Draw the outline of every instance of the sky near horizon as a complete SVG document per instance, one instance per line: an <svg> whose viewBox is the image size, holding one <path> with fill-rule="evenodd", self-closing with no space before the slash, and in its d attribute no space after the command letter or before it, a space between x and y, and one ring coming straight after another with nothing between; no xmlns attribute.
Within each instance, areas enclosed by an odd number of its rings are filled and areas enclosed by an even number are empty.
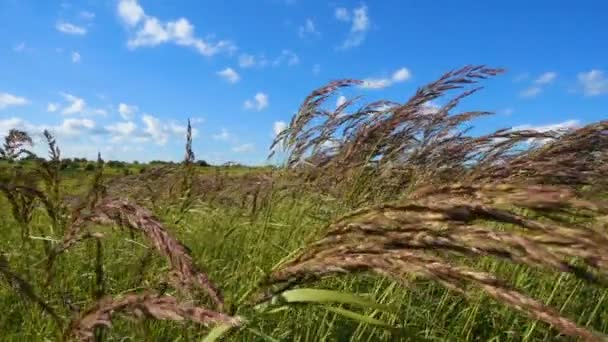
<svg viewBox="0 0 608 342"><path fill-rule="evenodd" d="M364 85L343 95L364 95L367 100L382 98L403 102L420 86L435 79L447 71L470 63L507 68L507 73L484 83L486 88L465 101L460 108L495 111L496 115L475 121L475 133L508 127L541 129L578 126L608 118L608 20L608 1L454 1L388 0L384 1L250 0L201 1L195 0L89 0L73 1L0 0L0 138L11 128L25 129L37 137L46 127L56 134L64 156L95 158L99 150L105 159L149 161L155 159L178 160L182 159L186 118L191 118L195 132L193 146L196 157L214 163L236 161L248 164L263 164L276 131L284 127L309 92L333 79L352 78L365 80Z"/></svg>

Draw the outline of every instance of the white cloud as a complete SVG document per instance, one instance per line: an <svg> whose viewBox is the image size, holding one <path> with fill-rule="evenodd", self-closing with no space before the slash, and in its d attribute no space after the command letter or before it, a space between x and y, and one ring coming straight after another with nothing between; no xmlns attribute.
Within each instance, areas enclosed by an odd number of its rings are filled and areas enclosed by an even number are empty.
<svg viewBox="0 0 608 342"><path fill-rule="evenodd" d="M19 106L27 104L29 102L26 98L7 93L0 93L0 110L4 109L11 106Z"/></svg>
<svg viewBox="0 0 608 342"><path fill-rule="evenodd" d="M119 103L118 109L119 113L124 120L130 120L137 111L138 107L133 105L129 105L124 103Z"/></svg>
<svg viewBox="0 0 608 342"><path fill-rule="evenodd" d="M254 145L250 143L245 143L247 144L243 144L233 147L232 150L233 152L242 153L248 152L252 152L255 150L255 146Z"/></svg>
<svg viewBox="0 0 608 342"><path fill-rule="evenodd" d="M541 87L537 86L532 86L528 88L527 88L520 92L520 96L526 98L532 98L537 96L541 93L543 89Z"/></svg>
<svg viewBox="0 0 608 342"><path fill-rule="evenodd" d="M540 75L539 77L535 79L529 87L521 91L519 95L524 98L533 98L541 94L544 90L544 88L554 82L558 75L556 72L546 72Z"/></svg>
<svg viewBox="0 0 608 342"><path fill-rule="evenodd" d="M244 106L245 109L253 109L259 111L260 111L268 107L269 102L268 97L268 95L262 92L257 92L253 98L254 99L247 100L245 101Z"/></svg>
<svg viewBox="0 0 608 342"><path fill-rule="evenodd" d="M136 0L120 0L118 4L118 12L119 16L130 29L131 37L128 41L127 45L132 48L156 46L165 43L171 42L177 45L189 47L193 48L201 54L205 56L212 56L218 53L225 52L230 53L235 52L237 48L235 44L227 40L223 40L213 43L208 42L194 35L194 26L185 18L180 18L174 21L169 21L163 22L157 18L152 16L146 15L143 9Z"/></svg>
<svg viewBox="0 0 608 342"><path fill-rule="evenodd" d="M63 123L59 126L53 130L58 134L71 136L83 134L94 129L96 125L94 121L84 118L79 119L73 118L67 118L69 119L64 119Z"/></svg>
<svg viewBox="0 0 608 342"><path fill-rule="evenodd" d="M429 115L438 113L441 108L441 106L435 102L431 100L432 101L428 101L423 104L422 104L420 113L424 115Z"/></svg>
<svg viewBox="0 0 608 342"><path fill-rule="evenodd" d="M532 125L526 124L513 127L512 130L532 130L542 132L554 131L571 129L580 127L580 123L579 120L569 120L555 124L541 125Z"/></svg>
<svg viewBox="0 0 608 342"><path fill-rule="evenodd" d="M350 21L350 13L348 9L344 8L336 8L335 11L335 16L338 20L343 21Z"/></svg>
<svg viewBox="0 0 608 342"><path fill-rule="evenodd" d="M360 87L366 89L380 89L385 88L397 83L405 82L411 78L411 72L407 68L403 67L393 72L391 78L372 78L364 79Z"/></svg>
<svg viewBox="0 0 608 342"><path fill-rule="evenodd" d="M77 52L76 51L72 52L71 58L73 63L79 63L81 59L81 55Z"/></svg>
<svg viewBox="0 0 608 342"><path fill-rule="evenodd" d="M285 50L282 50L279 56L273 61L273 65L276 66L283 65L281 64L285 63L289 66L291 66L299 64L300 60L297 54L296 54L292 51L287 49L283 49Z"/></svg>
<svg viewBox="0 0 608 342"><path fill-rule="evenodd" d="M339 20L345 22L350 22L351 26L349 34L340 47L340 48L345 49L359 46L365 39L368 31L371 26L370 19L369 19L367 6L361 4L361 6L350 11L345 8L337 8L335 11L335 17Z"/></svg>
<svg viewBox="0 0 608 342"><path fill-rule="evenodd" d="M87 20L93 20L95 17L95 13L87 11L81 11L80 13L80 17Z"/></svg>
<svg viewBox="0 0 608 342"><path fill-rule="evenodd" d="M555 72L545 72L537 78L534 82L535 83L541 85L546 85L550 84L556 79L557 75L557 73Z"/></svg>
<svg viewBox="0 0 608 342"><path fill-rule="evenodd" d="M163 130L161 121L157 118L150 115L144 114L142 120L145 126L144 129L144 133L148 136L154 140L154 142L160 145L164 145L168 141L168 137L167 131Z"/></svg>
<svg viewBox="0 0 608 342"><path fill-rule="evenodd" d="M112 125L105 126L105 129L111 134L118 137L123 137L128 136L135 132L135 131L137 127L135 123L131 121L128 121L124 122L119 122Z"/></svg>
<svg viewBox="0 0 608 342"><path fill-rule="evenodd" d="M577 75L579 83L582 87L584 95L589 96L595 96L604 94L608 94L608 78L603 74L605 73L601 70L594 69L587 72L582 72Z"/></svg>
<svg viewBox="0 0 608 342"><path fill-rule="evenodd" d="M220 133L212 135L212 138L215 140L226 141L230 139L231 138L231 134L224 128L222 128Z"/></svg>
<svg viewBox="0 0 608 342"><path fill-rule="evenodd" d="M411 75L410 71L406 68L400 68L400 69L394 72L392 78L393 82L403 82L407 80L411 77Z"/></svg>
<svg viewBox="0 0 608 342"><path fill-rule="evenodd" d="M275 135L275 136L279 134L287 128L287 123L283 121L275 121L273 124L273 131Z"/></svg>
<svg viewBox="0 0 608 342"><path fill-rule="evenodd" d="M345 96L342 95L338 97L336 101L336 108L338 108L344 104L347 100Z"/></svg>
<svg viewBox="0 0 608 342"><path fill-rule="evenodd" d="M242 68L248 68L254 66L256 63L255 57L252 55L247 54L243 54L239 56L239 66Z"/></svg>
<svg viewBox="0 0 608 342"><path fill-rule="evenodd" d="M144 17L144 11L142 7L138 4L137 0L120 0L118 6L118 13L120 17L126 24L130 26L134 26L138 24Z"/></svg>
<svg viewBox="0 0 608 342"><path fill-rule="evenodd" d="M320 33L316 28L313 20L309 18L307 18L304 24L299 27L298 31L299 37L303 38L310 35L316 35L316 36L320 35Z"/></svg>
<svg viewBox="0 0 608 342"><path fill-rule="evenodd" d="M228 82L233 84L239 82L240 78L239 74L233 69L229 67L226 68L218 72L217 73L217 74Z"/></svg>
<svg viewBox="0 0 608 342"><path fill-rule="evenodd" d="M65 107L63 109L61 112L64 115L70 115L84 112L86 105L86 103L84 99L75 96L71 94L63 93L62 95L64 98L69 104Z"/></svg>
<svg viewBox="0 0 608 342"><path fill-rule="evenodd" d="M83 27L72 24L67 22L59 21L58 23L57 21L55 28L59 31L63 33L74 35L84 35L87 33L87 29Z"/></svg>
<svg viewBox="0 0 608 342"><path fill-rule="evenodd" d="M59 109L59 105L56 103L48 103L47 107L47 111L50 112L55 112Z"/></svg>

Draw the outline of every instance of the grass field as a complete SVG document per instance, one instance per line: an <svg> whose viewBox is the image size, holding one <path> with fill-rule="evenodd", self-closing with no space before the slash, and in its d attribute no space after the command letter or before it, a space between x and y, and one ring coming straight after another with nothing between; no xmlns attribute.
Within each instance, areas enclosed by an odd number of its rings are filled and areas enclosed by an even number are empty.
<svg viewBox="0 0 608 342"><path fill-rule="evenodd" d="M218 338L237 341L500 341L575 340L602 341L608 333L608 261L604 178L608 123L602 122L571 132L499 132L483 137L455 139L454 128L475 115L419 114L413 111L450 84L448 77L420 91L406 104L376 112L370 121L361 121L362 112L329 115L319 136L333 136L326 131L351 123L360 128L353 133L341 133L346 138L336 154L307 148L325 144L329 139L308 141L320 115L308 106L346 83L334 83L311 94L285 134L278 136L289 146L288 168L208 167L196 166L188 133L184 163L153 165L62 161L52 136L47 136L50 152L47 160L17 160L28 140L17 132L8 135L0 163L0 309L0 339L4 341L212 341ZM544 139L542 143L510 155L514 148L531 139ZM497 73L491 69L464 69L466 76ZM314 168L297 166L303 158ZM419 144L405 149L403 140ZM402 133L412 131L410 141Z"/></svg>

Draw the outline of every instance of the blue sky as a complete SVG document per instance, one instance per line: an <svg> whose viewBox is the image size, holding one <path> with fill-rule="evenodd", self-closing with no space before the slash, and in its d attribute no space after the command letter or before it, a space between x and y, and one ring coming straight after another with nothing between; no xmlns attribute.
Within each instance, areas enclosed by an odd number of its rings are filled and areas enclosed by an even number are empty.
<svg viewBox="0 0 608 342"><path fill-rule="evenodd" d="M608 97L608 20L608 3L600 1L429 1L397 0L375 1L255 0L200 1L196 0L98 0L66 1L0 0L0 136L13 127L25 129L37 136L44 127L55 131L65 156L94 158L99 150L106 159L137 160L182 159L186 118L192 118L196 132L194 147L198 158L213 162L238 161L250 164L264 164L275 129L284 126L309 91L335 78L367 79L366 87L352 91L371 100L382 98L405 101L419 86L440 76L443 72L471 63L507 68L509 73L484 83L487 88L464 102L461 109L495 110L496 116L476 121L476 133L512 126L541 129L580 125L607 118Z"/></svg>

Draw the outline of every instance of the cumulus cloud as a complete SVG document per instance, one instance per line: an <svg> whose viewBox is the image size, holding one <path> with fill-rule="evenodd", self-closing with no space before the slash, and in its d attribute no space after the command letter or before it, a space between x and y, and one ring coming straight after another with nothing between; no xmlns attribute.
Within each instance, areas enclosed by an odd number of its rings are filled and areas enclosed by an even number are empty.
<svg viewBox="0 0 608 342"><path fill-rule="evenodd" d="M56 23L55 28L59 31L66 34L75 35L84 35L87 33L87 29L84 27L78 26L74 24L66 22L60 21Z"/></svg>
<svg viewBox="0 0 608 342"><path fill-rule="evenodd" d="M344 104L347 100L345 96L342 95L338 97L336 101L336 108L338 108Z"/></svg>
<svg viewBox="0 0 608 342"><path fill-rule="evenodd" d="M566 132L570 130L580 128L581 126L579 120L569 120L561 122L552 124L542 125L532 125L528 124L516 126L511 129L515 131L520 130L531 130L539 132L557 131L558 132ZM527 141L531 143L533 142L542 143L546 143L552 139L530 139Z"/></svg>
<svg viewBox="0 0 608 342"><path fill-rule="evenodd" d="M133 105L129 105L124 103L119 103L118 110L119 113L121 117L125 120L130 120L138 110L138 107Z"/></svg>
<svg viewBox="0 0 608 342"><path fill-rule="evenodd" d="M144 114L142 117L142 121L144 125L143 130L142 138L151 140L158 145L165 145L168 141L170 137L180 138L184 138L188 127L171 122L164 122L160 119L149 114ZM193 127L192 132L193 136L196 136L199 132Z"/></svg>
<svg viewBox="0 0 608 342"><path fill-rule="evenodd" d="M24 97L13 95L14 94L0 92L0 110L4 109L11 106L20 106L25 105L30 102Z"/></svg>
<svg viewBox="0 0 608 342"><path fill-rule="evenodd" d="M584 95L589 96L595 96L599 95L608 94L608 78L603 74L605 73L601 70L594 69L587 72L582 72L577 75L578 81L583 91Z"/></svg>
<svg viewBox="0 0 608 342"><path fill-rule="evenodd" d="M351 24L350 31L347 37L340 46L341 49L346 49L356 47L362 44L370 28L371 24L368 14L368 7L362 4L361 6L352 10L352 11L345 8L337 8L334 13L336 18L340 21L344 22L348 22Z"/></svg>
<svg viewBox="0 0 608 342"><path fill-rule="evenodd" d="M245 101L244 106L245 109L252 110L260 111L268 107L269 103L268 95L262 92L257 92L253 98L254 99L249 99Z"/></svg>
<svg viewBox="0 0 608 342"><path fill-rule="evenodd" d="M363 80L363 84L360 85L361 88L368 89L380 89L385 88L397 83L405 82L411 78L411 72L407 68L403 67L393 72L390 78L370 78Z"/></svg>
<svg viewBox="0 0 608 342"><path fill-rule="evenodd" d="M205 56L212 56L222 52L232 53L237 49L235 44L228 40L221 40L213 43L196 36L194 31L194 27L187 19L182 17L172 21L162 21L156 17L147 15L137 0L120 0L118 4L118 14L120 18L127 27L131 35L127 43L130 48L149 47L155 46L166 43L173 43L179 46L184 46L193 48L201 54Z"/></svg>
<svg viewBox="0 0 608 342"><path fill-rule="evenodd" d="M123 137L128 136L135 132L135 131L137 127L135 123L131 121L128 121L124 122L120 122L110 125L105 126L105 129L111 134L115 136Z"/></svg>
<svg viewBox="0 0 608 342"><path fill-rule="evenodd" d="M228 82L233 84L238 82L240 79L240 75L233 69L229 67L226 67L226 68L222 70L217 72L218 75Z"/></svg>
<svg viewBox="0 0 608 342"><path fill-rule="evenodd" d="M84 99L78 97L67 93L61 94L68 103L62 110L61 113L64 115L70 115L74 114L83 113L86 107L86 103Z"/></svg>

